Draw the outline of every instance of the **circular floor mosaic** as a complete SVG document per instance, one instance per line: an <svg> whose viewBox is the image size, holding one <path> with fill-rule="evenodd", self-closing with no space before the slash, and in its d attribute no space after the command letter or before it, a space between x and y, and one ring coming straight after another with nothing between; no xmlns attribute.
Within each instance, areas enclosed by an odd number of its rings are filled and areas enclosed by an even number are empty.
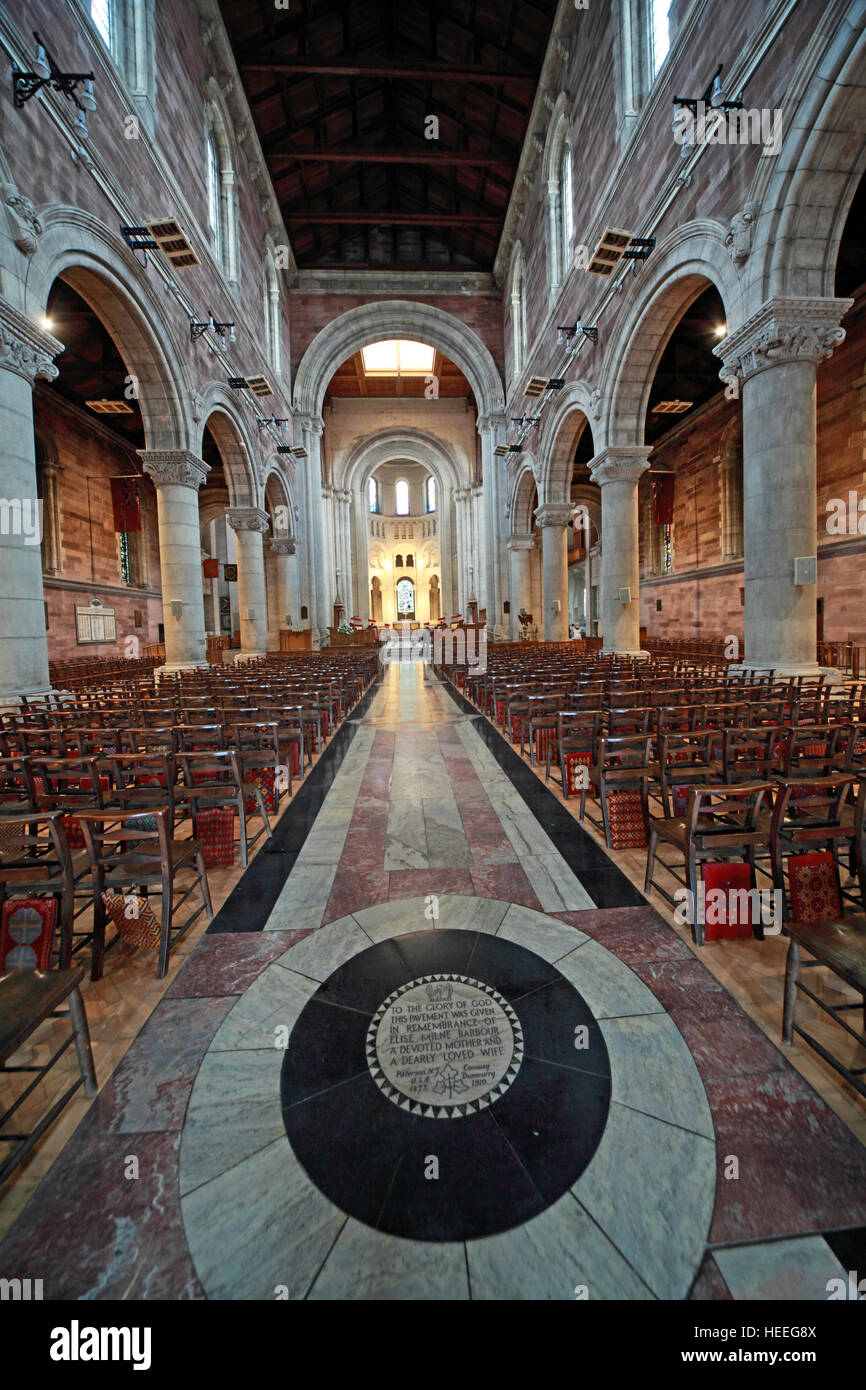
<svg viewBox="0 0 866 1390"><path fill-rule="evenodd" d="M585 1000L557 969L523 946L482 933L438 929L405 934L363 950L329 976L302 1010L291 1035L282 1074L283 1117L290 1144L310 1179L333 1203L379 1231L420 1240L450 1241L488 1236L523 1223L545 1210L577 1181L602 1139L610 1101L610 1067L602 1034Z"/></svg>
<svg viewBox="0 0 866 1390"><path fill-rule="evenodd" d="M196 1273L209 1299L574 1299L579 1284L593 1301L686 1297L705 1252L715 1193L716 1149L710 1109L694 1059L658 998L623 961L577 927L502 900L444 894L435 928L427 930L425 897L373 905L312 932L258 974L219 1026L195 1079L184 1122L180 1156L180 1191L184 1228ZM452 1104L477 1107L454 1115L438 1091L433 1116L427 1115L432 1066L451 1067L470 1087ZM438 1022L441 1064L414 1045L418 1030L391 1021L415 1019L428 1002ZM476 1097L468 1068L483 1048L484 1086ZM505 1090L483 1107L480 1102L509 1079L522 1040L520 1063ZM385 1095L377 1070L400 1099Z"/></svg>

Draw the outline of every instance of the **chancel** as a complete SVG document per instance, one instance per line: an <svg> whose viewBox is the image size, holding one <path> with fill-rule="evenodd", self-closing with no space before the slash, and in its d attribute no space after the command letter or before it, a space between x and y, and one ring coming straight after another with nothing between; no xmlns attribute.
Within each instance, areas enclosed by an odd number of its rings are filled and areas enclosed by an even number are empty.
<svg viewBox="0 0 866 1390"><path fill-rule="evenodd" d="M303 0L7 0L0 11L0 419L0 1300L45 1305L52 1359L166 1364L158 1304L172 1305L173 1345L221 1346L217 1319L191 1340L176 1306L189 1301L558 1301L655 1305L640 1352L669 1333L658 1303L715 1304L669 1326L672 1356L737 1326L744 1360L800 1314L736 1311L736 1304L858 1301L866 1278L866 238L866 0L635 0L575 5L572 0Z"/></svg>

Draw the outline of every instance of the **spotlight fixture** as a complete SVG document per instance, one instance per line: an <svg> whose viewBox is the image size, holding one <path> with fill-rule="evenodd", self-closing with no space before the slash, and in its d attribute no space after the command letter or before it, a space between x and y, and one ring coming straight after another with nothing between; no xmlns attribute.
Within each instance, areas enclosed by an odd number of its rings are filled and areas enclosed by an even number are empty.
<svg viewBox="0 0 866 1390"><path fill-rule="evenodd" d="M675 95L672 100L675 107L688 107L697 123L698 117L699 104L703 104L704 108L709 107L715 110L725 111L743 108L742 96L736 100L727 100L721 81L721 75L724 65L720 63L710 82L700 98L685 98Z"/></svg>
<svg viewBox="0 0 866 1390"><path fill-rule="evenodd" d="M554 391L558 391L564 388L565 382L565 378L561 377L551 377L548 381L548 389Z"/></svg>
<svg viewBox="0 0 866 1390"><path fill-rule="evenodd" d="M228 386L233 390L238 391L246 389L247 382L245 377L228 377L227 382Z"/></svg>
<svg viewBox="0 0 866 1390"><path fill-rule="evenodd" d="M82 117L85 111L93 111L97 109L93 93L94 72L62 72L53 57L42 42L38 31L32 31L38 47L32 71L26 72L15 66L12 71L14 105L19 109L43 87L50 86L76 104ZM77 118L75 124L86 139L86 122ZM75 93L79 83L85 84L80 97Z"/></svg>
<svg viewBox="0 0 866 1390"><path fill-rule="evenodd" d="M276 451L279 454L291 454L294 452L292 446L284 445L278 445Z"/></svg>
<svg viewBox="0 0 866 1390"><path fill-rule="evenodd" d="M652 414L681 414L690 409L695 402L689 401L682 401L677 399L675 400L658 402L650 408Z"/></svg>
<svg viewBox="0 0 866 1390"><path fill-rule="evenodd" d="M236 339L235 322L217 322L211 313L207 321L190 320L191 341L196 341L204 332L209 331L217 333L221 337L223 350L227 347L227 340L234 343Z"/></svg>
<svg viewBox="0 0 866 1390"><path fill-rule="evenodd" d="M494 455L498 457L505 457L509 452L509 446L502 444L497 444L494 449Z"/></svg>
<svg viewBox="0 0 866 1390"><path fill-rule="evenodd" d="M558 326L557 331L557 340L559 344L564 340L569 344L579 332L594 343L598 343L598 330L597 326L587 326L582 324L579 319L575 324L570 326Z"/></svg>
<svg viewBox="0 0 866 1390"><path fill-rule="evenodd" d="M282 431L289 425L289 418L267 417L257 417L257 422L260 428L273 427Z"/></svg>
<svg viewBox="0 0 866 1390"><path fill-rule="evenodd" d="M521 445L517 444L513 444L508 447L508 453L519 453L523 452Z"/></svg>
<svg viewBox="0 0 866 1390"><path fill-rule="evenodd" d="M291 452L295 458L302 459L309 457L306 450L302 445L292 446Z"/></svg>

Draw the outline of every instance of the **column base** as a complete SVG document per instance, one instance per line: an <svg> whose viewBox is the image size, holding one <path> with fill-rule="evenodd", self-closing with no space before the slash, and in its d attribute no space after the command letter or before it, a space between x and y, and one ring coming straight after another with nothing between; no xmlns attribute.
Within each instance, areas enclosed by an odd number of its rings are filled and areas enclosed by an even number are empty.
<svg viewBox="0 0 866 1390"><path fill-rule="evenodd" d="M161 666L154 668L154 677L157 682L164 676L170 676L185 671L201 669L206 669L210 664L205 660L198 661L165 663Z"/></svg>
<svg viewBox="0 0 866 1390"><path fill-rule="evenodd" d="M767 674L772 671L778 678L787 679L801 676L808 677L816 677L823 674L826 678L825 684L833 686L844 684L844 674L834 668L820 666L817 661L797 663L781 660L777 663L771 662L751 662L747 661L729 666L728 670L735 674Z"/></svg>
<svg viewBox="0 0 866 1390"><path fill-rule="evenodd" d="M0 692L0 713L18 713L21 709L21 702L23 697L29 700L53 697L55 702L72 701L75 697L72 691L49 687L42 689L30 690L22 693Z"/></svg>
<svg viewBox="0 0 866 1390"><path fill-rule="evenodd" d="M602 647L602 655L613 655L635 659L645 660L649 660L651 655L649 651L641 649L622 649L610 647Z"/></svg>
<svg viewBox="0 0 866 1390"><path fill-rule="evenodd" d="M233 654L233 660L234 664L239 664L253 660L259 660L266 657L268 653L264 650L250 651L241 650Z"/></svg>

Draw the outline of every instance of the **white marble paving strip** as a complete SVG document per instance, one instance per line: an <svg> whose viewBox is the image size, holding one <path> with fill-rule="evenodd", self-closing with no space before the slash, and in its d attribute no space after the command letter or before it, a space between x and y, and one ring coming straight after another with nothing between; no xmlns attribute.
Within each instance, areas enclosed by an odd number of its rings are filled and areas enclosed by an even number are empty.
<svg viewBox="0 0 866 1390"><path fill-rule="evenodd" d="M304 1298L347 1219L309 1180L284 1136L182 1198L183 1220L190 1248L194 1253L197 1274L209 1299L250 1299L274 1301L284 1288L292 1300Z"/></svg>
<svg viewBox="0 0 866 1390"><path fill-rule="evenodd" d="M714 1202L716 1166L715 1144L710 1140L612 1102L602 1142L572 1192L656 1296L665 1299L685 1298L705 1248ZM636 1181L635 1155L640 1155L640 1180Z"/></svg>
<svg viewBox="0 0 866 1390"><path fill-rule="evenodd" d="M543 911L551 912L594 909L594 901L559 853L550 838L488 749L471 723L467 721L458 726L458 735L502 825L503 830L528 878Z"/></svg>
<svg viewBox="0 0 866 1390"><path fill-rule="evenodd" d="M849 1285L848 1274L823 1237L815 1235L771 1242L750 1244L745 1246L713 1250L713 1256L734 1300L787 1301L826 1301L831 1290L838 1291L839 1287L830 1285L830 1280L841 1280L846 1297Z"/></svg>
<svg viewBox="0 0 866 1390"><path fill-rule="evenodd" d="M519 1300L572 1301L577 1297L589 1300L651 1300L655 1297L618 1250L569 1192L530 1222L496 1236L465 1242L472 1300Z"/></svg>
<svg viewBox="0 0 866 1390"><path fill-rule="evenodd" d="M342 1229L334 1247L308 1295L312 1300L402 1300L417 1301L434 1300L461 1301L470 1298L462 1244L456 1242L448 1243L416 1241L383 1234L350 1217Z"/></svg>
<svg viewBox="0 0 866 1390"><path fill-rule="evenodd" d="M375 729L359 727L332 785L264 927L266 931L315 929L321 925L353 815L375 736Z"/></svg>

